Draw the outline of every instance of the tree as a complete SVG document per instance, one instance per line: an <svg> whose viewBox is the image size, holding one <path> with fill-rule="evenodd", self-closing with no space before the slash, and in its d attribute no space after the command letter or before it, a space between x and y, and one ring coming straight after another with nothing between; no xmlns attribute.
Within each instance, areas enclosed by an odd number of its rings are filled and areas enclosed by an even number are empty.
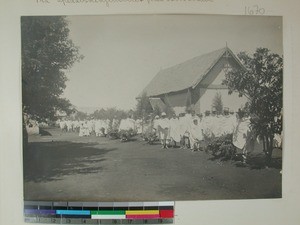
<svg viewBox="0 0 300 225"><path fill-rule="evenodd" d="M223 110L223 106L222 95L218 92L217 92L214 98L212 103L212 107L216 110L217 114L222 114Z"/></svg>
<svg viewBox="0 0 300 225"><path fill-rule="evenodd" d="M147 116L154 111L153 110L148 96L147 97L147 93L144 92L139 100L138 100L136 108L136 112L135 112L137 117L140 117L144 120L146 116Z"/></svg>
<svg viewBox="0 0 300 225"><path fill-rule="evenodd" d="M267 48L258 48L255 53L251 56L244 52L239 53L238 56L245 67L244 69L232 69L226 73L226 78L223 83L229 87L229 94L236 90L241 96L245 96L248 100L245 109L252 117L251 122L252 129L258 136L262 138L264 145L264 151L266 155L267 163L270 163L272 156L274 134L281 134L282 128L282 115L283 79L283 59L277 54L272 53Z"/></svg>
<svg viewBox="0 0 300 225"><path fill-rule="evenodd" d="M61 97L66 85L67 78L65 72L72 67L74 63L79 61L84 57L79 54L79 50L69 37L69 32L68 23L65 17L60 16L26 17L21 18L22 52L22 94L23 114L28 116L33 119L39 121L44 121L48 119L52 120L56 119L56 113L59 111L69 114L73 112L72 106L69 100ZM23 122L23 127L26 125Z"/></svg>
<svg viewBox="0 0 300 225"><path fill-rule="evenodd" d="M74 119L77 120L82 120L80 121L87 119L88 116L87 113L79 111L77 111L74 116Z"/></svg>
<svg viewBox="0 0 300 225"><path fill-rule="evenodd" d="M99 119L104 120L108 119L110 120L117 119L119 120L127 118L128 116L132 116L132 114L133 114L131 110L127 111L120 109L115 108L117 107L111 107L106 109L102 108L93 112L90 116L95 119Z"/></svg>

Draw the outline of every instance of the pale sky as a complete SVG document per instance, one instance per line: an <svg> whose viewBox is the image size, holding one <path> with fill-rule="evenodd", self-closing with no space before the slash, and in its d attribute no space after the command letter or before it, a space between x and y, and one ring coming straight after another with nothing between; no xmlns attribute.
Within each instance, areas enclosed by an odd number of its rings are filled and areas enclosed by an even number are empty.
<svg viewBox="0 0 300 225"><path fill-rule="evenodd" d="M77 107L115 107L128 110L136 106L136 97L157 73L161 70L185 61L191 58L225 47L227 42L230 49L236 54L241 51L254 52L257 47L267 47L274 53L283 54L282 39L282 18L278 17L198 15L128 15L114 16L74 16L68 17L71 38L75 44L80 47L80 52L85 57L80 63L76 63L67 75L69 79L64 95Z"/></svg>

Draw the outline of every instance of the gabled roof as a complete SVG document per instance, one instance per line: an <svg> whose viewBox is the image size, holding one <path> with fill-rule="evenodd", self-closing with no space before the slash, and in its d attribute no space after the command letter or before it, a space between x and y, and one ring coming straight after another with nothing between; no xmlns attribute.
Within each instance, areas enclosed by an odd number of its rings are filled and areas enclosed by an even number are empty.
<svg viewBox="0 0 300 225"><path fill-rule="evenodd" d="M210 70L219 60L226 52L234 58L242 66L231 50L227 47L221 49L199 56L193 58L182 63L166 69L160 71L151 81L140 94L139 97L144 93L147 93L147 96L157 96L163 94L174 92L187 89L187 88L194 87L201 82L201 81Z"/></svg>

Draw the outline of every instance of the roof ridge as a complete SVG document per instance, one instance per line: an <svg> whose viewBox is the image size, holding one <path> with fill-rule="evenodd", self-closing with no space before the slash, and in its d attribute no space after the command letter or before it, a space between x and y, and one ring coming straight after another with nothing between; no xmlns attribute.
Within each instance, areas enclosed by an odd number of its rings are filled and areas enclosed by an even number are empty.
<svg viewBox="0 0 300 225"><path fill-rule="evenodd" d="M222 50L229 49L228 47L225 47L209 52L199 55L195 56L180 63L178 63L172 66L170 66L166 68L160 70L157 74L161 73L163 71L174 68L175 67L179 66L183 64L187 64L186 63L194 60L200 58L204 57L217 52Z"/></svg>
<svg viewBox="0 0 300 225"><path fill-rule="evenodd" d="M148 96L157 96L165 93L169 93L187 89L193 87L198 84L220 59L224 54L225 52L229 52L229 54L234 54L227 46L201 55L196 56L185 61L167 68L160 70L152 79L139 95L140 96L146 92Z"/></svg>
<svg viewBox="0 0 300 225"><path fill-rule="evenodd" d="M220 59L229 48L228 47L224 47L224 48L219 49L212 52L210 53L215 53L219 51L220 51L220 53L217 58L213 61L212 60L211 64L203 74L202 76L200 75L194 80L192 85L190 86L194 88L196 86L202 81L203 77L207 75L208 73Z"/></svg>

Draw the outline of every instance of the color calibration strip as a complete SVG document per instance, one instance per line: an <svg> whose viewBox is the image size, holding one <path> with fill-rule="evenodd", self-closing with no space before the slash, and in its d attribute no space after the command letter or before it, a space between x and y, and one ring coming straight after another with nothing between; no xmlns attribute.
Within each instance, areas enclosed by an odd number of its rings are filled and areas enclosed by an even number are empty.
<svg viewBox="0 0 300 225"><path fill-rule="evenodd" d="M111 203L107 202L54 202L32 201L24 201L24 210L25 222L36 223L73 224L168 224L173 223L174 217L174 202L115 202Z"/></svg>

